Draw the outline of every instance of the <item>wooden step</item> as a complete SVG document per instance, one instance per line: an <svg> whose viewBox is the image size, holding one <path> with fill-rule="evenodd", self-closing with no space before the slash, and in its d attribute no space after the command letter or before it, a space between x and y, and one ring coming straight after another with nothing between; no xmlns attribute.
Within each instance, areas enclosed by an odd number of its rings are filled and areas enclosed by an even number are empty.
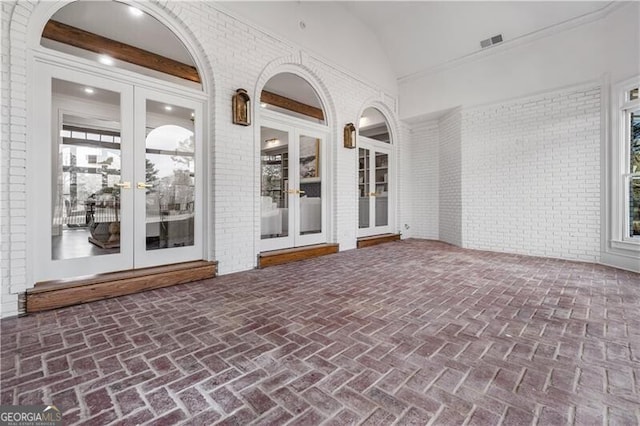
<svg viewBox="0 0 640 426"><path fill-rule="evenodd" d="M373 246L379 244L400 240L400 234L393 234L389 233L389 234L374 235L374 236L358 238L357 243L357 248L363 248Z"/></svg>
<svg viewBox="0 0 640 426"><path fill-rule="evenodd" d="M217 262L203 261L197 261L110 273L62 280L50 281L36 283L35 287L26 291L26 313L41 311L136 293L148 290L212 278L216 275Z"/></svg>
<svg viewBox="0 0 640 426"><path fill-rule="evenodd" d="M260 253L258 257L258 268L262 268L292 262L308 259L325 255L336 253L339 251L339 244L321 244L294 248L264 252Z"/></svg>

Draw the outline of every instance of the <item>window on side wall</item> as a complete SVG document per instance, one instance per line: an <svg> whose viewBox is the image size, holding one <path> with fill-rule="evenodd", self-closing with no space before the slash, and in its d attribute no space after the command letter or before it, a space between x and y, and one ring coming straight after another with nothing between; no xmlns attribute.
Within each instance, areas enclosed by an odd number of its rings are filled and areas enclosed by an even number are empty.
<svg viewBox="0 0 640 426"><path fill-rule="evenodd" d="M626 88L622 97L621 117L623 121L623 128L621 132L623 161L622 173L623 189L625 194L624 198L624 239L640 240L640 105L639 86Z"/></svg>

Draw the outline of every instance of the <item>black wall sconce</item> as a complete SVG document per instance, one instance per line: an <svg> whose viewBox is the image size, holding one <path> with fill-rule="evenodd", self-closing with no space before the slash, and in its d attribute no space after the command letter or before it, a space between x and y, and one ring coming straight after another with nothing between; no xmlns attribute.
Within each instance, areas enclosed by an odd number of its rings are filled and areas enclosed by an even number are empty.
<svg viewBox="0 0 640 426"><path fill-rule="evenodd" d="M245 89L239 88L233 97L232 102L232 113L233 123L238 125L249 126L251 123L251 117L250 98Z"/></svg>
<svg viewBox="0 0 640 426"><path fill-rule="evenodd" d="M356 129L354 124L352 123L347 123L344 128L344 147L350 149L354 149L356 146Z"/></svg>

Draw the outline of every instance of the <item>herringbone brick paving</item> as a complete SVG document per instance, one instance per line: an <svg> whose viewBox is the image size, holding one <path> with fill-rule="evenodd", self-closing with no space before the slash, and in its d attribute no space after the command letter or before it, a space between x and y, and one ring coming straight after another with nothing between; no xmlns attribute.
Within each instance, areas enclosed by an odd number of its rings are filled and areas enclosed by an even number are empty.
<svg viewBox="0 0 640 426"><path fill-rule="evenodd" d="M194 283L2 321L1 404L55 404L63 410L66 424L205 424L326 425L454 424L485 425L638 424L640 420L640 275L602 266L513 255L465 250L439 242L408 240L265 269L234 274Z"/></svg>

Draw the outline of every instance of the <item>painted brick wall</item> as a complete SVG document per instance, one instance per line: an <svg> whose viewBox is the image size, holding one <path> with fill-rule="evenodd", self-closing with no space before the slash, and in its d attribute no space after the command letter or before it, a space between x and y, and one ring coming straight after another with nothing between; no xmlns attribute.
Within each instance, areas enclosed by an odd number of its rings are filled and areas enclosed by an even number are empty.
<svg viewBox="0 0 640 426"><path fill-rule="evenodd" d="M408 138L407 147L400 172L405 172L404 190L407 194L406 204L401 205L408 211L406 220L399 223L402 227L406 222L411 227L407 230L402 229L407 235L416 238L439 239L439 184L440 180L439 173L439 128L437 120L414 125Z"/></svg>
<svg viewBox="0 0 640 426"><path fill-rule="evenodd" d="M458 246L462 246L462 211L461 152L461 111L457 109L443 117L439 122L439 236L441 240Z"/></svg>
<svg viewBox="0 0 640 426"><path fill-rule="evenodd" d="M260 117L254 117L254 126L244 127L231 125L231 95L240 87L246 88L255 100L255 93L266 81L269 73L277 73L283 66L292 65L312 78L316 87L327 100L327 112L331 123L327 164L333 164L332 173L323 181L332 188L329 240L340 243L342 250L355 247L357 222L356 151L342 149L342 128L346 122L354 122L366 106L377 105L397 124L395 117L396 100L364 79L299 49L294 42L286 41L232 18L208 2L176 2L147 3L161 17L171 20L189 34L205 63L204 71L213 83L209 112L208 149L210 206L213 218L209 223L210 257L219 261L220 273L224 274L254 268L258 251L260 218L258 198L259 186L259 159L254 131ZM36 2L6 2L2 2L2 164L0 190L1 275L2 316L17 314L15 293L22 292L32 285L28 280L26 216L26 160L27 156L26 99L27 28L34 9L41 6Z"/></svg>
<svg viewBox="0 0 640 426"><path fill-rule="evenodd" d="M2 267L0 271L0 308L3 312L7 310L15 311L17 302L17 296L9 294L11 255L11 240L9 188L9 176L11 151L10 146L10 123L9 119L11 108L10 104L4 101L10 98L10 61L6 60L10 53L9 45L3 41L9 38L9 25L2 25L1 34L3 42L1 46L2 61L1 66L1 83L0 92L3 99L0 119L1 133L0 156L0 263ZM6 23L13 9L13 5L6 3L1 3L2 22Z"/></svg>
<svg viewBox="0 0 640 426"><path fill-rule="evenodd" d="M464 247L595 262L599 260L600 246L600 88L591 86L561 91L512 102L464 110L462 116L462 225Z"/></svg>

